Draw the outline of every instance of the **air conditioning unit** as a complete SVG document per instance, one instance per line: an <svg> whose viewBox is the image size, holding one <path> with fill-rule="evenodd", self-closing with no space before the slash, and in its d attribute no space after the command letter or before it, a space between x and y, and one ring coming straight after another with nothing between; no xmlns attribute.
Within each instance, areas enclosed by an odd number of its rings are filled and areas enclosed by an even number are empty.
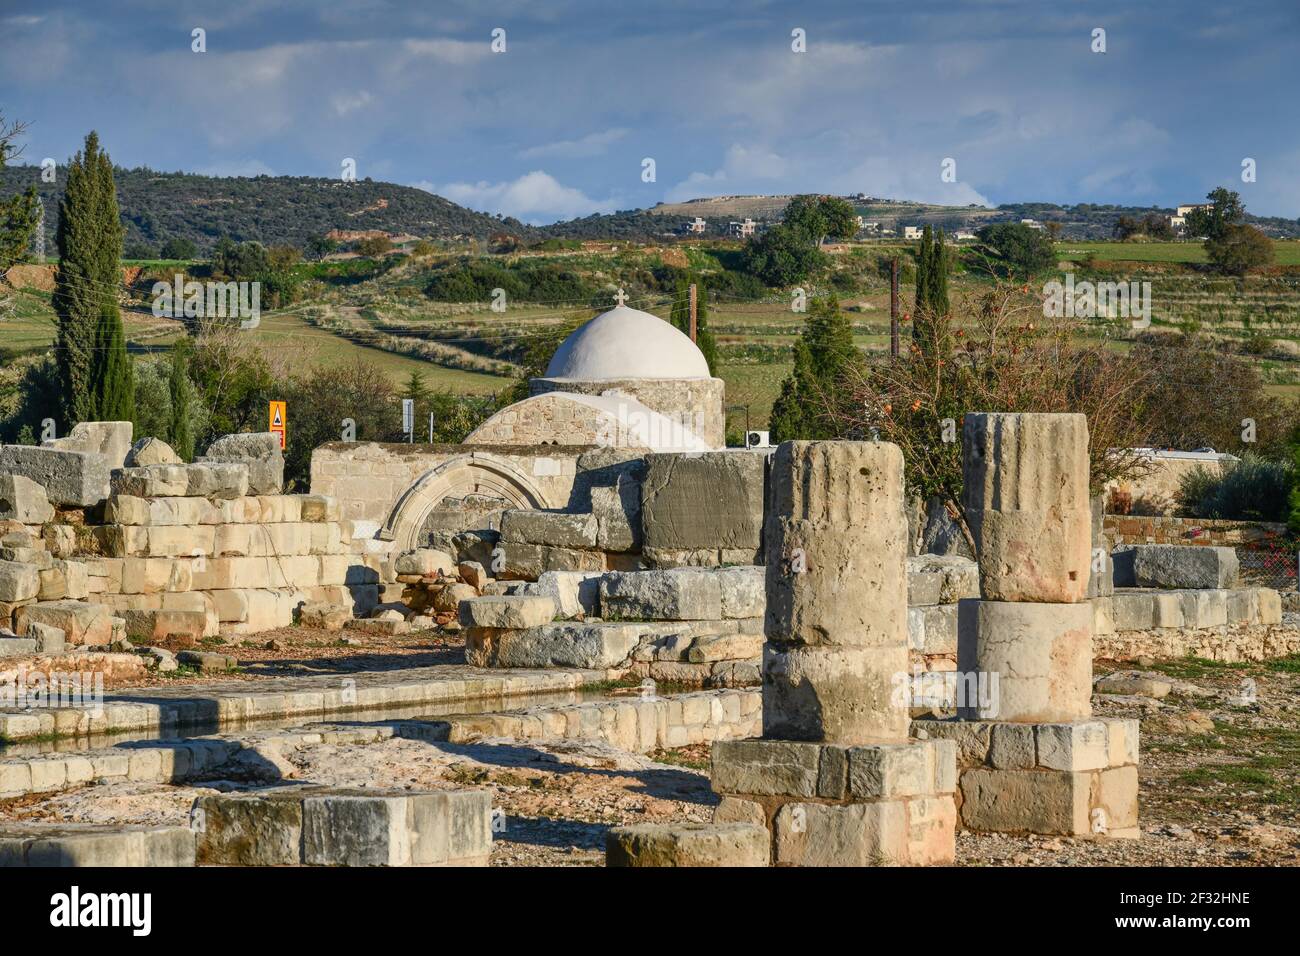
<svg viewBox="0 0 1300 956"><path fill-rule="evenodd" d="M747 447L752 448L764 448L771 447L769 431L756 431L747 431L746 442Z"/></svg>

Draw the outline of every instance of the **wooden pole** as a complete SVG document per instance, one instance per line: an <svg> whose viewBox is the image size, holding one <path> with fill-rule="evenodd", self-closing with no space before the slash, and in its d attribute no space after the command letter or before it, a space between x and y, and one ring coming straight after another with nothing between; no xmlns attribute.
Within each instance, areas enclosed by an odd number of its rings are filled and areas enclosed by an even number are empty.
<svg viewBox="0 0 1300 956"><path fill-rule="evenodd" d="M697 319L697 288L695 283L691 283L689 287L689 332L692 343L696 343L698 330Z"/></svg>
<svg viewBox="0 0 1300 956"><path fill-rule="evenodd" d="M899 306L899 259L895 256L891 261L891 301L890 305L891 321L891 343L890 347L892 359L897 359L900 351Z"/></svg>

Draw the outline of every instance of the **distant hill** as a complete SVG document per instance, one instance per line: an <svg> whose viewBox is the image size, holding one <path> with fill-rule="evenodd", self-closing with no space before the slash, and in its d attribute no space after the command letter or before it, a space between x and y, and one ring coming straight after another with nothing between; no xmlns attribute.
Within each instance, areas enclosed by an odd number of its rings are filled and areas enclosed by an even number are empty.
<svg viewBox="0 0 1300 956"><path fill-rule="evenodd" d="M309 238L337 230L352 232L373 230L431 238L473 237L482 240L494 233L506 232L527 240L539 237L536 230L517 220L475 212L424 190L366 179L348 183L335 179L303 177L214 177L183 173L163 173L141 168L114 170L115 181L126 232L125 246L142 243L156 248L170 238L190 239L205 253L222 237L302 247ZM52 254L63 182L48 184L40 182L39 166L13 166L0 169L0 196L9 196L37 183L46 211L47 248Z"/></svg>

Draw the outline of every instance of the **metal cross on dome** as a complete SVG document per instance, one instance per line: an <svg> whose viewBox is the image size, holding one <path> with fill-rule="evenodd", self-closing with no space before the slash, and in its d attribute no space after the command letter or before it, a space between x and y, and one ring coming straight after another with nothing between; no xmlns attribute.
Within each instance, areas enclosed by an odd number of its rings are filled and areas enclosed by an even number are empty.
<svg viewBox="0 0 1300 956"><path fill-rule="evenodd" d="M617 306L623 306L628 298L623 288L620 288L614 298Z"/></svg>

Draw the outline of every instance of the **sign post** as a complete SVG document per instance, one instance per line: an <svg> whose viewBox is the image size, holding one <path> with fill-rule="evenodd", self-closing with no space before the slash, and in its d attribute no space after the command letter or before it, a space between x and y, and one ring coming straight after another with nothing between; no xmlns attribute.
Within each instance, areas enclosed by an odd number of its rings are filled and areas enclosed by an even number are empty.
<svg viewBox="0 0 1300 956"><path fill-rule="evenodd" d="M408 436L408 443L413 443L414 415L414 407L415 403L413 399L402 399L403 430Z"/></svg>
<svg viewBox="0 0 1300 956"><path fill-rule="evenodd" d="M268 431L278 434L282 452L286 447L287 419L286 401L269 401L269 424Z"/></svg>

